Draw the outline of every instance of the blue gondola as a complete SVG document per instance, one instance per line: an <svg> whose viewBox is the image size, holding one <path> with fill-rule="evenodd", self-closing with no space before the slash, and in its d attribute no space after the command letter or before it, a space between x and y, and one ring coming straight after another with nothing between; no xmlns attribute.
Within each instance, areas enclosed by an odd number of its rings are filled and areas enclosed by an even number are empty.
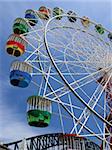
<svg viewBox="0 0 112 150"><path fill-rule="evenodd" d="M29 10L26 10L25 14L25 18L28 19L29 23L31 26L35 26L38 22L38 18L35 11L31 9L27 9Z"/></svg>
<svg viewBox="0 0 112 150"><path fill-rule="evenodd" d="M27 87L30 83L32 78L31 75L32 70L31 65L30 67L27 63L23 62L19 62L17 61L13 63L11 68L10 77L10 83L14 86L22 87L23 88Z"/></svg>
<svg viewBox="0 0 112 150"><path fill-rule="evenodd" d="M23 88L28 86L31 81L32 78L30 77L32 76L27 73L22 71L16 70L14 70L10 72L10 83L15 86L22 87L23 87Z"/></svg>

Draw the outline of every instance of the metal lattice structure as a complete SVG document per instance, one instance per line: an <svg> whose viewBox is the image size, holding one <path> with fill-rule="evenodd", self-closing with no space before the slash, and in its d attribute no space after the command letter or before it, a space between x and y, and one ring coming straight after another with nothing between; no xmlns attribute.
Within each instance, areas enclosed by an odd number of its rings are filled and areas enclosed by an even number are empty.
<svg viewBox="0 0 112 150"><path fill-rule="evenodd" d="M86 139L86 138L79 137L72 135L65 135L67 134L63 135L62 133L55 133L53 134L49 134L28 138L22 141L22 140L11 143L5 144L7 147L11 148L11 150L18 150L22 149L22 145L23 143L21 142L25 142L26 146L26 149L29 150L69 150L67 149L76 150L100 150L100 147L91 141Z"/></svg>
<svg viewBox="0 0 112 150"><path fill-rule="evenodd" d="M2 144L0 144L0 150L9 150L9 148L6 148L8 147Z"/></svg>

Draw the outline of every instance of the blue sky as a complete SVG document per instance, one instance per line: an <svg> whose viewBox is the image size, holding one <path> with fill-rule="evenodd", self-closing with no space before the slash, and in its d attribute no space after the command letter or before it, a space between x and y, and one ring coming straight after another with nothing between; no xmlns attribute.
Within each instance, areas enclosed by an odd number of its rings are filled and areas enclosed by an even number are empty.
<svg viewBox="0 0 112 150"><path fill-rule="evenodd" d="M13 20L18 17L24 17L24 13L26 9L37 9L37 11L40 6L44 5L51 8L56 7L56 6L61 7L66 11L70 10L74 10L79 16L87 16L96 22L103 24L107 29L112 30L112 4L111 0L79 0L56 0L58 1L52 0L12 0L14 1L8 0L0 0L0 19L1 17L0 26L0 51L1 49L0 58L0 91L0 141L6 142L13 141L26 137L28 137L36 135L55 132L61 130L57 128L58 126L56 123L54 126L54 122L53 118L50 125L51 126L46 129L34 128L30 127L27 125L26 116L26 101L28 96L32 95L32 94L34 90L31 85L28 88L24 89L16 88L10 85L9 80L9 73L10 63L15 59L11 57L5 52L5 44L8 37L12 32L12 28Z"/></svg>

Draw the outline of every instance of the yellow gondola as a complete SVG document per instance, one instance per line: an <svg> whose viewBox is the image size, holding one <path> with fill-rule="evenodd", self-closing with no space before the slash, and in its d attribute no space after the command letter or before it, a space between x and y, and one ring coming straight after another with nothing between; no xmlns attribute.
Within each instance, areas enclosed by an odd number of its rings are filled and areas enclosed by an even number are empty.
<svg viewBox="0 0 112 150"><path fill-rule="evenodd" d="M90 23L90 21L88 17L84 16L81 21L81 22L84 27L88 27Z"/></svg>

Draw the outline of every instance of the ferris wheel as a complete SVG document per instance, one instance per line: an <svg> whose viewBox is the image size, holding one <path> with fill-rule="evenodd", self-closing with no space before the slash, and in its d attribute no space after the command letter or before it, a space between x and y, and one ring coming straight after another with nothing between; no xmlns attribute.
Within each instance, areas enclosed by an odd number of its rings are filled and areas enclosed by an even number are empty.
<svg viewBox="0 0 112 150"><path fill-rule="evenodd" d="M10 35L7 41L6 46L7 53L17 59L12 62L10 70L10 83L14 86L22 88L29 86L29 84L33 84L35 92L27 99L27 118L29 126L40 127L48 127L52 118L53 119L52 114L59 116L60 132L74 134L80 137L85 137L90 138L94 141L100 141L102 149L112 149L112 112L111 114L112 105L112 34L100 24L98 24L92 21L87 17L79 17L75 12L71 11L65 12L63 9L56 7L52 9L42 6L38 10L26 10L24 18L16 18L13 25L13 34Z"/></svg>

